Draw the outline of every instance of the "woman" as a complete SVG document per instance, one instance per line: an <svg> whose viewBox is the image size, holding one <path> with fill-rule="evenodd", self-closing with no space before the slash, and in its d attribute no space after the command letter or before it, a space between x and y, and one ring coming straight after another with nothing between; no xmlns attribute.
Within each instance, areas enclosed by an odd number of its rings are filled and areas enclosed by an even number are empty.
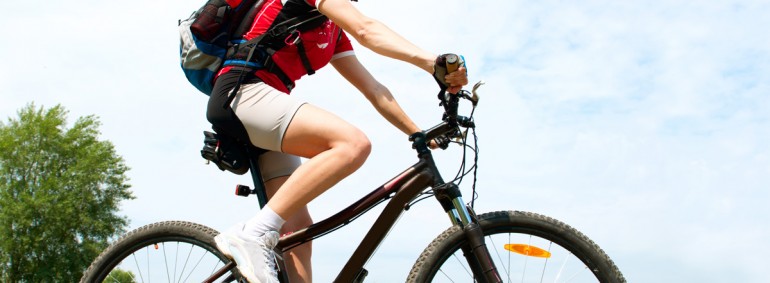
<svg viewBox="0 0 770 283"><path fill-rule="evenodd" d="M349 34L363 46L381 55L407 62L433 74L437 56L415 46L379 22L362 14L347 0L268 0L256 15L251 29L244 34L244 39L251 39L265 32L276 20L308 5L316 8L330 20L316 28L299 33L301 41L295 40L272 55L274 68L246 72L244 76L241 71L226 67L219 74L209 101L207 117L214 126L232 135L248 138L254 145L270 151L260 157L260 166L270 200L264 208L243 224L239 224L215 238L218 248L235 260L241 273L251 282L277 282L273 250L281 233L298 230L312 224L306 205L313 199L356 170L362 165L370 152L370 142L361 131L333 114L288 95L295 81L304 75L329 63L367 98L381 115L406 135L421 131L419 127L404 113L387 88L380 84L357 60L347 34ZM313 273L310 264L311 246L309 242L284 255L290 282L311 282ZM459 91L467 82L465 67L460 67L456 72L435 79L451 92ZM243 81L230 104L226 107L229 95L239 80ZM300 165L300 156L309 159ZM307 59L299 55L303 48Z"/></svg>

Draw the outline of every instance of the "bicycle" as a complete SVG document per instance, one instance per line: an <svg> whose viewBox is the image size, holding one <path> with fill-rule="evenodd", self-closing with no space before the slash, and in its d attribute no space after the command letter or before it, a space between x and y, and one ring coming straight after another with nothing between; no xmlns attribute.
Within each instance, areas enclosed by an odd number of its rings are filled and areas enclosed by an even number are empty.
<svg viewBox="0 0 770 283"><path fill-rule="evenodd" d="M473 113L478 102L477 90L484 83L478 82L470 93L464 90L454 94L439 92L440 105L444 107L442 122L426 131L412 135L409 139L418 155L418 162L343 210L315 224L281 237L276 251L284 252L312 240L326 235L348 224L381 203L388 203L333 282L362 282L368 273L364 266L402 213L416 202L432 197L436 198L449 218L452 225L431 242L416 261L408 275L407 282L539 282L626 282L620 270L598 245L577 230L555 219L535 213L516 211L500 211L476 215L473 209L473 201L466 205L457 184L473 169L474 175L473 193L475 198L475 173L478 151ZM217 250L213 238L219 232L203 225L181 221L170 221L151 224L127 233L104 251L85 272L81 282L120 282L115 279L121 268L125 277L128 270L143 282L158 273L150 268L156 267L166 274L158 278L170 282L243 282L234 263ZM466 169L464 155L460 171L455 179L445 183L437 168L428 145L428 141L436 141L441 149L453 142L475 152L474 165ZM244 149L249 155L249 166L255 189L239 185L235 193L246 196L256 194L262 207L267 200L255 156L255 148L244 145ZM460 99L470 101L473 107L468 117L457 115ZM472 133L474 146L468 144L468 131ZM288 282L284 274L280 274L281 282Z"/></svg>

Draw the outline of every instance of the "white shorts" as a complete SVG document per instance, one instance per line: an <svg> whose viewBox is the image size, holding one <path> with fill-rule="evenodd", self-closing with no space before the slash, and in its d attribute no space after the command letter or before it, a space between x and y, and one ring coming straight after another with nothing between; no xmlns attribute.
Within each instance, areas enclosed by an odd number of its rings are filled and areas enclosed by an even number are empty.
<svg viewBox="0 0 770 283"><path fill-rule="evenodd" d="M259 162L262 175L265 181L278 177L290 175L301 163L300 157L283 153L281 146L286 130L297 111L305 103L262 82L241 85L231 104L232 109L245 128L252 144L269 151L261 156Z"/></svg>

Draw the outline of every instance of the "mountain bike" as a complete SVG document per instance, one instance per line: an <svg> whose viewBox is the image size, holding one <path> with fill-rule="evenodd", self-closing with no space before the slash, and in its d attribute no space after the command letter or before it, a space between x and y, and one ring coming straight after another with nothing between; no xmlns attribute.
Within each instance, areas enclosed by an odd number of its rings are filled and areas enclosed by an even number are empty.
<svg viewBox="0 0 770 283"><path fill-rule="evenodd" d="M406 278L409 282L626 282L620 270L601 248L581 232L555 219L535 213L516 211L501 211L479 214L474 211L475 187L478 152L478 143L473 116L478 100L477 90L484 83L478 82L470 92L463 90L454 95L443 91L437 95L444 110L441 123L423 132L412 135L409 139L419 159L416 163L351 205L322 221L281 237L276 249L279 254L332 232L348 224L381 203L387 203L380 214L337 276L334 282L363 282L368 273L364 266L403 212L417 202L431 197L437 199L452 225L432 241L419 256ZM218 231L199 224L181 221L169 221L151 224L129 232L111 245L88 268L80 282L123 282L118 277L129 278L129 282L246 282L237 271L236 264L218 251L213 239ZM438 170L429 146L431 140L444 149L452 143L474 152L473 166L465 167L467 159L464 153L460 171L452 181L445 182ZM261 206L265 205L267 198L257 163L258 150L248 145L242 145L249 158L249 167L255 188L239 185L235 193L245 196L256 194ZM473 171L473 196L470 203L464 202L458 184ZM461 101L471 102L470 116L458 115L458 107ZM279 272L281 281L287 283L286 275ZM469 131L474 144L469 144Z"/></svg>

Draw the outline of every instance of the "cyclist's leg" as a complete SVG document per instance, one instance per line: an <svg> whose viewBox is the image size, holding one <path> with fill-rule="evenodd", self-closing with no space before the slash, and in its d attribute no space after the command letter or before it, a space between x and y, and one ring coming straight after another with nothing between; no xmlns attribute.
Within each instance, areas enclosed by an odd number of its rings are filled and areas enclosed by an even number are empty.
<svg viewBox="0 0 770 283"><path fill-rule="evenodd" d="M301 163L299 157L272 151L261 155L259 161L260 168L265 184L268 197L272 197L279 188ZM285 266L285 271L291 283L312 282L312 272L311 265L312 245L309 241L308 243L298 246L283 254ZM306 227L313 223L306 206L294 214L291 218L287 219L280 231L281 234L290 233Z"/></svg>
<svg viewBox="0 0 770 283"><path fill-rule="evenodd" d="M297 169L289 176L274 179L266 182L270 199L267 205L286 220L281 232L295 231L312 224L306 205L310 200L327 189L362 165L369 152L370 145L368 139L356 128L332 114L306 103L297 110L283 137L283 155L293 154L311 158ZM291 282L312 282L311 256L311 243L307 243L284 255L287 271ZM292 179L301 181L293 184L297 187L291 186ZM303 182L302 180L315 180L319 182ZM270 155L274 156L282 153L271 152ZM321 164L322 168L314 168L316 164ZM273 174L268 171L262 174ZM294 188L299 188L296 192ZM282 194L285 198L281 199Z"/></svg>
<svg viewBox="0 0 770 283"><path fill-rule="evenodd" d="M367 137L357 128L329 112L309 104L304 104L295 114L284 134L282 142L282 151L289 154L310 158L298 168L286 181L281 188L268 202L268 206L279 215L285 219L290 217L313 199L356 170L363 164L371 149L371 145Z"/></svg>
<svg viewBox="0 0 770 283"><path fill-rule="evenodd" d="M287 274L290 282L295 283L308 282L312 282L312 268L311 264L312 248L312 242L309 242L294 248L283 254L283 258ZM285 222L280 232L282 234L293 232L306 227L312 224L312 219L308 211L307 207L304 207ZM284 176L265 181L265 185L270 198L286 180L289 176Z"/></svg>
<svg viewBox="0 0 770 283"><path fill-rule="evenodd" d="M251 141L254 145L271 151L262 155L260 159L260 165L264 180L267 180L268 194L272 194L300 164L299 157L279 153L281 138L295 112L303 103L263 83L250 75L232 102L230 108L222 108L238 77L228 73L218 79L208 105L207 118L215 125ZM268 209L260 211L241 228L241 232L234 232L240 237L249 241L258 241L269 230L284 232L292 230L296 227L309 225L312 221L304 207L296 217L282 218ZM236 253L243 262L238 262L240 271L246 270L253 277L264 272L256 263L261 262L261 251L241 248L250 243L235 243L238 239L231 237L221 242ZM294 278L305 278L295 282L310 282L311 271L310 266L310 245L304 245L293 250L288 256L287 260L289 272L286 274ZM244 262L250 262L253 266L251 270L247 268L242 270L241 265L250 266ZM275 217L281 218L279 222Z"/></svg>
<svg viewBox="0 0 770 283"><path fill-rule="evenodd" d="M303 210L308 202L362 165L370 150L370 143L363 133L348 123L330 113L308 104L303 103L260 82L252 82L242 86L231 105L234 113L245 129L251 142L256 146L275 151L280 151L310 159L302 165L283 183L266 206L284 220L290 219L297 213ZM228 93L224 91L215 96L212 92L212 98L209 102L209 112L215 112L211 109L220 108ZM271 214L260 211L255 218ZM249 233L259 238L259 233ZM223 89L228 90L227 86L223 83ZM217 84L224 80L220 78ZM264 225L251 225L255 227Z"/></svg>
<svg viewBox="0 0 770 283"><path fill-rule="evenodd" d="M283 258L285 265L285 270L287 273L288 277L292 283L312 282L312 264L311 260L312 256L312 242L308 242L292 249L286 253L285 252ZM293 232L306 227L313 223L306 207L304 207L290 218L282 228L281 233Z"/></svg>
<svg viewBox="0 0 770 283"><path fill-rule="evenodd" d="M354 171L362 165L370 151L370 142L362 132L350 124L330 113L314 106L304 103L261 82L257 82L243 85L231 104L233 111L247 133L249 139L255 146L274 151L278 151L310 159L299 167L267 204L268 208L284 220L288 219L318 195ZM213 113L212 108L221 107L219 103L209 101L209 111ZM223 93L218 100L225 99L228 93ZM219 78L217 84L219 85L223 78ZM212 92L212 100L215 98Z"/></svg>

